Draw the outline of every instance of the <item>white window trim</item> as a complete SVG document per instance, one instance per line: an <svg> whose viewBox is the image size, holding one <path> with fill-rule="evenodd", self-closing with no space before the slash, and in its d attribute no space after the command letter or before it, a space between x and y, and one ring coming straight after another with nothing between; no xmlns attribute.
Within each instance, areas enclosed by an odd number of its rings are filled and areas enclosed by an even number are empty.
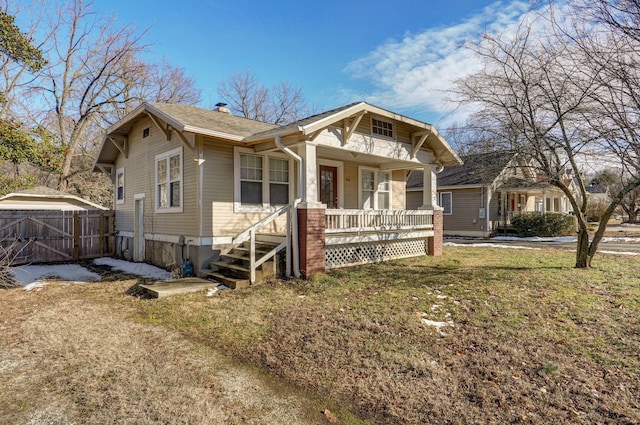
<svg viewBox="0 0 640 425"><path fill-rule="evenodd" d="M394 121L380 116L372 115L369 120L371 136L388 140L396 140L397 134L397 123ZM374 119L378 121L385 122L392 125L392 137L387 136L373 132L373 121Z"/></svg>
<svg viewBox="0 0 640 425"><path fill-rule="evenodd" d="M178 148L156 155L154 164L155 172L154 198L155 206L155 213L179 213L183 212L183 203L185 184L184 186L183 147L178 147ZM157 165L159 161L166 160L172 156L175 156L178 153L180 157L179 161L180 167L180 205L172 207L159 207L158 180L158 169ZM170 179L170 174L169 163L167 165L167 174ZM167 194L170 198L170 193Z"/></svg>
<svg viewBox="0 0 640 425"><path fill-rule="evenodd" d="M446 192L439 192L438 195L438 203L441 208L443 208L443 215L452 215L453 213L453 199L451 190ZM442 204L442 195L444 194L448 194L450 199L450 212L446 213Z"/></svg>
<svg viewBox="0 0 640 425"><path fill-rule="evenodd" d="M115 184L115 203L118 204L124 204L125 202L126 196L126 192L125 187L126 189L125 177L126 179L125 173L125 169L123 166L122 168L118 168L116 171ZM122 193L122 199L118 199L118 175L122 173L123 178L122 183L123 190Z"/></svg>
<svg viewBox="0 0 640 425"><path fill-rule="evenodd" d="M293 179L294 173L294 167L292 158L285 154L277 152L257 153L253 149L240 147L234 147L234 213L259 212L270 212L274 211L282 205L271 206L269 202L270 197L269 188L269 158L288 159L289 169L289 191L288 195L290 204L294 198L294 183ZM263 157L263 167L262 196L263 202L261 206L256 206L242 205L241 201L240 162L240 154L245 154Z"/></svg>
<svg viewBox="0 0 640 425"><path fill-rule="evenodd" d="M344 162L318 158L317 163L318 166L316 171L316 175L320 177L320 166L326 166L333 167L337 168L337 192L338 203L337 208L340 209L344 208ZM318 199L320 199L320 183L318 186Z"/></svg>
<svg viewBox="0 0 640 425"><path fill-rule="evenodd" d="M376 188L374 191L374 206L373 210L393 210L393 176L391 170L381 170L378 168L363 166L358 166L358 205L359 209L364 209L362 202L362 171L364 170L373 171L375 175L374 180L374 187ZM378 173L383 173L389 175L389 209L384 209L378 208L378 188L377 190L378 182Z"/></svg>

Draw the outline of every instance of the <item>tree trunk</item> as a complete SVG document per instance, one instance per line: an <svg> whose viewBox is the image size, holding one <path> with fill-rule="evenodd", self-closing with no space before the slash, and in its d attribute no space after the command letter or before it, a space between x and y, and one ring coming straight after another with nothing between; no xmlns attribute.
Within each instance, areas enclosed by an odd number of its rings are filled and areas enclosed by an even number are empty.
<svg viewBox="0 0 640 425"><path fill-rule="evenodd" d="M590 268L589 243L589 236L586 227L579 229L578 234L577 248L576 257L576 261L575 268Z"/></svg>

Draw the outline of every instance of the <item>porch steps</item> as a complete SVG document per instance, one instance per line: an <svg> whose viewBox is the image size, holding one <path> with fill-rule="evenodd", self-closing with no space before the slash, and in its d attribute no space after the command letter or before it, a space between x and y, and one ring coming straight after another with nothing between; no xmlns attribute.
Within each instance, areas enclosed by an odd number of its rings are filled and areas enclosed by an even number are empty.
<svg viewBox="0 0 640 425"><path fill-rule="evenodd" d="M240 246L232 248L230 252L220 255L220 261L215 261L210 263L210 270L203 270L202 274L208 277L219 281L233 289L238 289L250 287L250 250L248 242ZM256 284L260 283L266 279L275 275L275 263L273 259L262 264L256 271ZM259 258L273 249L278 244L264 241L256 241L255 256Z"/></svg>

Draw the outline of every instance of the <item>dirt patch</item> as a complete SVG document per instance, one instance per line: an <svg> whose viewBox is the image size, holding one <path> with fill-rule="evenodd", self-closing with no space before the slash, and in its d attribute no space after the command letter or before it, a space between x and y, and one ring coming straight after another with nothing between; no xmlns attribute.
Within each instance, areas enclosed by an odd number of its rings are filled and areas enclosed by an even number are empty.
<svg viewBox="0 0 640 425"><path fill-rule="evenodd" d="M120 305L94 302L101 293L113 293L104 285L119 285L121 290L127 289L128 284L91 284L80 287L57 283L35 292L16 290L0 292L0 308L3 312L0 335L0 381L4 383L0 398L0 423L51 424L84 423L89 424L122 423L140 424L163 423L289 424L294 423L323 423L319 409L313 409L311 403L289 389L262 377L257 371L237 365L210 348L187 340L177 333L161 327L141 324L132 320L127 308L139 301L120 296Z"/></svg>

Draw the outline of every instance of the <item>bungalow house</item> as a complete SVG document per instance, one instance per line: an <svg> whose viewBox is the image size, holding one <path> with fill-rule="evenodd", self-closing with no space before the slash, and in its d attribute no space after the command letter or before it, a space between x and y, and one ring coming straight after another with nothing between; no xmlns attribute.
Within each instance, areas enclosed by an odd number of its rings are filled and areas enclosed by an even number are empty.
<svg viewBox="0 0 640 425"><path fill-rule="evenodd" d="M428 253L434 255L441 252L441 213L436 204L435 171L441 167L460 164L460 159L431 125L360 101L283 126L273 125L234 116L221 104L214 110L174 104L144 103L107 130L94 166L94 171L101 171L111 176L114 186L118 254L128 259L168 266L189 258L198 274L209 273L221 279L236 277L255 282L279 264L285 274L305 277L332 268ZM417 210L406 212L405 179L409 169L422 174L426 189Z"/></svg>
<svg viewBox="0 0 640 425"><path fill-rule="evenodd" d="M517 214L537 212L553 212L570 213L571 206L567 198L559 189L541 181L531 166L514 152L500 151L463 156L464 165L448 167L437 175L438 204L443 208L443 218L444 234L454 236L487 237L498 231L506 231L509 227L511 218ZM423 194L422 176L418 173L410 172L407 182L407 210L418 208ZM568 183L572 185L572 179L568 178Z"/></svg>

